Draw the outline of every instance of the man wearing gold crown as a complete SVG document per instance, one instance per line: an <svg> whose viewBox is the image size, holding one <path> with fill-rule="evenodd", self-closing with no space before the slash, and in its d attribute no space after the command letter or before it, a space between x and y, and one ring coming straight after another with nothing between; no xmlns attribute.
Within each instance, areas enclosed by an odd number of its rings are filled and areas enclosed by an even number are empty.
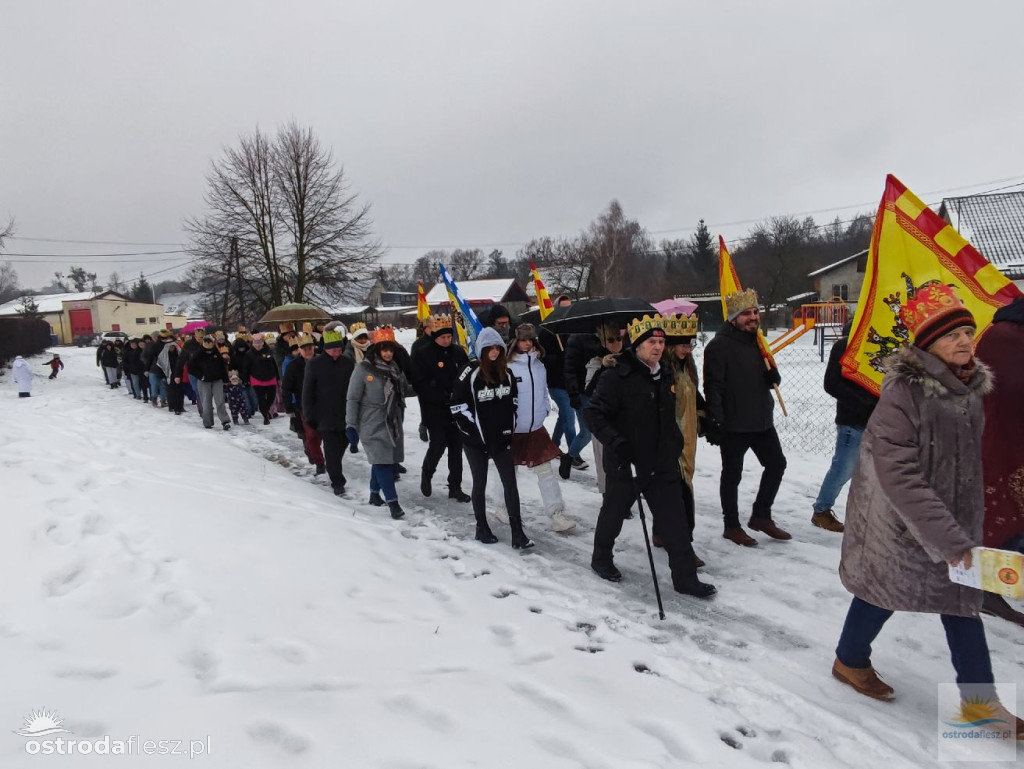
<svg viewBox="0 0 1024 769"><path fill-rule="evenodd" d="M698 581L689 525L686 520L683 485L679 462L684 442L675 417L675 396L672 373L661 361L667 339L662 317L656 315L635 319L627 326L633 348L622 353L618 365L602 373L594 395L582 412L594 435L604 447L602 460L606 475L606 490L597 521L591 566L598 575L610 581L619 581L623 576L613 563L613 548L624 519L641 493L649 506L662 543L669 557L673 585L676 591L705 599L716 592L714 586Z"/></svg>
<svg viewBox="0 0 1024 769"><path fill-rule="evenodd" d="M772 521L772 507L786 468L786 461L773 421L772 387L782 381L776 368L766 369L757 338L760 322L757 294L752 288L726 296L727 321L708 345L704 357L704 386L708 423L706 431L709 442L720 444L722 463L720 495L724 519L724 537L738 545L752 547L758 543L741 527L738 504L738 488L742 477L743 459L748 449L752 450L764 469L748 526L777 540L790 540L791 536Z"/></svg>

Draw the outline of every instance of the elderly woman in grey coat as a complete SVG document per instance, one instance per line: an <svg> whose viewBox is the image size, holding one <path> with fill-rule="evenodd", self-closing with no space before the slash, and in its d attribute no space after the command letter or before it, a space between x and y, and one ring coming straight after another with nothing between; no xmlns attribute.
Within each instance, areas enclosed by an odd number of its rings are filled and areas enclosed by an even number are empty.
<svg viewBox="0 0 1024 769"><path fill-rule="evenodd" d="M980 613L982 591L950 581L949 565L971 566L971 548L980 543L984 508L980 442L983 425L983 395L993 387L987 367L973 357L975 320L948 286L926 284L904 308L904 320L915 340L888 359L879 402L867 425L849 497L840 568L841 580L854 597L836 651L833 676L865 695L884 700L893 699L893 690L876 673L870 662L871 644L894 611L935 613L941 616L963 700L980 697L997 704L992 667Z"/></svg>
<svg viewBox="0 0 1024 769"><path fill-rule="evenodd" d="M369 504L377 506L387 505L393 518L398 519L405 515L398 501L395 483L395 466L404 460L404 430L405 396L410 387L394 359L398 344L390 327L376 329L373 344L367 348L365 356L355 367L347 390L346 433L352 452L356 452L361 438L371 469Z"/></svg>

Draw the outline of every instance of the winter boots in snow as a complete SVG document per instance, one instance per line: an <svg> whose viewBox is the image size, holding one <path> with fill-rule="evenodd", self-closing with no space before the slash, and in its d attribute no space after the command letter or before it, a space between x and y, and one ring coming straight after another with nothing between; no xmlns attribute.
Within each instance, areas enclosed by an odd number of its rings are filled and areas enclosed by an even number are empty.
<svg viewBox="0 0 1024 769"><path fill-rule="evenodd" d="M403 517L405 513L397 500L387 503L392 518L397 520Z"/></svg>
<svg viewBox="0 0 1024 769"><path fill-rule="evenodd" d="M814 526L830 531L840 533L844 532L844 524L838 520L832 509L820 512L813 512L811 521Z"/></svg>
<svg viewBox="0 0 1024 769"><path fill-rule="evenodd" d="M558 533L563 533L572 530L576 525L575 521L570 519L561 511L556 511L551 518L551 531Z"/></svg>
<svg viewBox="0 0 1024 769"><path fill-rule="evenodd" d="M752 518L748 522L748 527L752 530L763 533L774 539L782 541L790 540L792 537L789 533L779 527L769 518Z"/></svg>
<svg viewBox="0 0 1024 769"><path fill-rule="evenodd" d="M425 472L421 473L420 490L424 497L430 497L432 493L431 480L431 476Z"/></svg>
<svg viewBox="0 0 1024 769"><path fill-rule="evenodd" d="M592 560L591 564L592 570L596 573L603 579L614 582L618 582L622 580L622 574L611 561L604 561Z"/></svg>
<svg viewBox="0 0 1024 769"><path fill-rule="evenodd" d="M561 478L567 480L569 479L572 466L572 458L568 453L563 453L559 460L559 467L558 471Z"/></svg>
<svg viewBox="0 0 1024 769"><path fill-rule="evenodd" d="M475 539L484 544L493 544L499 541L497 537L492 532L487 523L482 524L478 523L476 527Z"/></svg>
<svg viewBox="0 0 1024 769"><path fill-rule="evenodd" d="M894 690L880 678L873 667L861 668L849 668L836 658L832 670L832 675L838 680L850 686L860 693L870 697L884 701L891 701L894 697Z"/></svg>
<svg viewBox="0 0 1024 769"><path fill-rule="evenodd" d="M368 502L370 505L379 507L384 505L384 501L378 492L371 492Z"/></svg>
<svg viewBox="0 0 1024 769"><path fill-rule="evenodd" d="M460 503L469 503L471 500L471 496L467 494L459 487L449 489L448 497Z"/></svg>
<svg viewBox="0 0 1024 769"><path fill-rule="evenodd" d="M511 542L513 549L522 550L533 548L535 544L524 532L520 526L517 531L514 527L512 534Z"/></svg>
<svg viewBox="0 0 1024 769"><path fill-rule="evenodd" d="M321 463L315 465L315 471L314 475L317 476L325 474L326 472L325 464Z"/></svg>
<svg viewBox="0 0 1024 769"><path fill-rule="evenodd" d="M748 535L741 526L726 527L722 537L738 545L746 547L757 547L757 541Z"/></svg>

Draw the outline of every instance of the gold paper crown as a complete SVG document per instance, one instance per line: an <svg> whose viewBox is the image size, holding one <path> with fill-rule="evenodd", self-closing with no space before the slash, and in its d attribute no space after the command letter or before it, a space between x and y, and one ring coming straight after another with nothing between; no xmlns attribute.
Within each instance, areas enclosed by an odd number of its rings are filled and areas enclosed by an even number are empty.
<svg viewBox="0 0 1024 769"><path fill-rule="evenodd" d="M382 326L384 327L379 327L374 331L373 338L374 345L375 344L388 341L395 342L395 336L393 328L390 326Z"/></svg>
<svg viewBox="0 0 1024 769"><path fill-rule="evenodd" d="M663 318L659 313L652 316L646 314L641 318L635 318L628 323L627 330L631 343L636 341L640 336L650 331L659 330L664 333Z"/></svg>
<svg viewBox="0 0 1024 769"><path fill-rule="evenodd" d="M323 332L323 342L325 346L331 344L340 345L344 340L343 334L337 330L327 330Z"/></svg>
<svg viewBox="0 0 1024 769"><path fill-rule="evenodd" d="M698 322L696 313L689 315L682 315L684 314L665 316L662 317L662 325L667 337L693 337L697 335L698 331Z"/></svg>
<svg viewBox="0 0 1024 769"><path fill-rule="evenodd" d="M725 298L728 319L731 320L737 316L745 310L758 307L759 301L756 291L749 287L748 289L728 294Z"/></svg>
<svg viewBox="0 0 1024 769"><path fill-rule="evenodd" d="M311 335L305 332L297 335L292 344L300 347L308 345L314 345L315 341Z"/></svg>
<svg viewBox="0 0 1024 769"><path fill-rule="evenodd" d="M434 314L429 320L429 324L431 332L445 328L449 329L453 328L453 323L451 315L447 314Z"/></svg>
<svg viewBox="0 0 1024 769"><path fill-rule="evenodd" d="M369 333L365 322L357 321L350 326L349 333L350 337L355 337L357 333L361 331Z"/></svg>

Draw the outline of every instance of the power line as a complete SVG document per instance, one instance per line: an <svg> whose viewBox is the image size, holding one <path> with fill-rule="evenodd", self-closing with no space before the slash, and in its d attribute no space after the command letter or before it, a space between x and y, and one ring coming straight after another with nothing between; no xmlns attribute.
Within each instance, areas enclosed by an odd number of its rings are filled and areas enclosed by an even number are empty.
<svg viewBox="0 0 1024 769"><path fill-rule="evenodd" d="M120 240L89 240L46 238L11 235L10 239L36 242L63 243L94 245L121 245L144 246L179 246L183 243L152 242L118 241Z"/></svg>

